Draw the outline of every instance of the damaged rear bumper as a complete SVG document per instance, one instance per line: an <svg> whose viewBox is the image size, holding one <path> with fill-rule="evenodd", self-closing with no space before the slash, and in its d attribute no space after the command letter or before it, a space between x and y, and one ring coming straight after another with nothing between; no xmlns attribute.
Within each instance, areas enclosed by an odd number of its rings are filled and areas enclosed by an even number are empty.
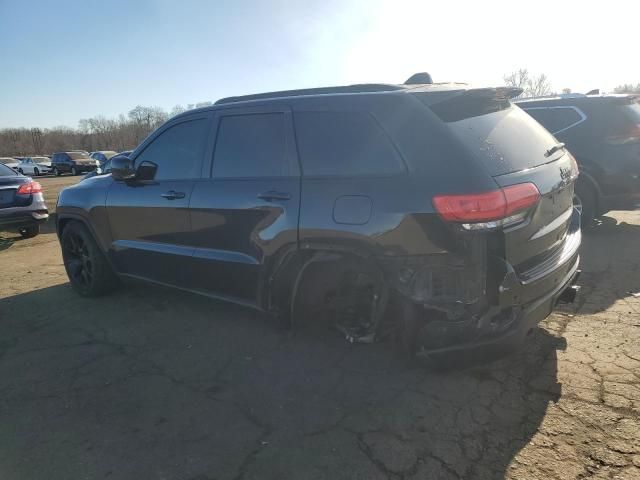
<svg viewBox="0 0 640 480"><path fill-rule="evenodd" d="M433 341L435 337L437 326L428 323L419 335L417 356L433 357L455 353L492 353L498 351L508 351L518 346L537 324L549 316L558 302L562 300L572 300L575 295L575 284L579 275L579 257L576 255L567 272L552 290L540 297L522 306L499 309L491 309L479 318L472 318L460 325L465 332L463 336L454 336L443 342L442 335L438 340L441 345L434 345ZM442 327L440 333L446 333L441 321L437 323ZM448 331L454 326L450 324Z"/></svg>

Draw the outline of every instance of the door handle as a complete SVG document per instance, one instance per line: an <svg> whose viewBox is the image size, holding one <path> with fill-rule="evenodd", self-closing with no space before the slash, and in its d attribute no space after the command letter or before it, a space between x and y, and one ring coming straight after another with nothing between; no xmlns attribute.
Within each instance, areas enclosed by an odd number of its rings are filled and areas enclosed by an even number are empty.
<svg viewBox="0 0 640 480"><path fill-rule="evenodd" d="M271 191L260 193L257 198L268 201L279 200L288 200L292 197L291 196L290 194L285 192Z"/></svg>
<svg viewBox="0 0 640 480"><path fill-rule="evenodd" d="M184 198L186 193L182 192L178 192L171 190L167 192L160 195L162 197L169 200L180 199Z"/></svg>

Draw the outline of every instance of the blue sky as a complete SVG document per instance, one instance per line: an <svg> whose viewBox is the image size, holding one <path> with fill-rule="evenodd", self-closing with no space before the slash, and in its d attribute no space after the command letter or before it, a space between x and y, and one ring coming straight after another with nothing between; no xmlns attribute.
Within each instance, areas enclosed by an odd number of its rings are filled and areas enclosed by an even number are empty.
<svg viewBox="0 0 640 480"><path fill-rule="evenodd" d="M487 0L480 2L448 2L360 0L257 1L143 0L0 0L0 127L76 125L79 119L99 115L113 117L139 104L166 108L239 94L281 89L366 82L402 82L413 72L427 70L438 80L468 81L477 84L501 84L503 75L520 67L549 75L555 89L569 87L578 92L593 88L611 89L621 83L640 82L640 70L635 59L640 1L610 0L606 10L588 7L582 2L541 0L530 2Z"/></svg>

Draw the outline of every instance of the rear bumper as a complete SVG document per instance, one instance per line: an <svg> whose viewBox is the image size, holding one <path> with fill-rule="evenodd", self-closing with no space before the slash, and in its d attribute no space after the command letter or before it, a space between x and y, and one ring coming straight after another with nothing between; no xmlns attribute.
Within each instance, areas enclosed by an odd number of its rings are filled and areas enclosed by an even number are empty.
<svg viewBox="0 0 640 480"><path fill-rule="evenodd" d="M13 212L5 213L0 211L0 229L15 229L43 223L47 221L49 217L48 210L46 209L42 209L38 210L34 210Z"/></svg>
<svg viewBox="0 0 640 480"><path fill-rule="evenodd" d="M492 323L495 318L503 319L508 318L509 326L498 333L479 333L473 339L445 347L429 348L421 345L418 351L418 356L433 357L458 353L471 354L493 354L497 352L507 352L517 347L537 324L549 316L565 291L574 285L579 274L579 257L577 257L564 277L555 288L541 297L523 306L516 311L510 311L505 318L505 310L490 312L476 324Z"/></svg>

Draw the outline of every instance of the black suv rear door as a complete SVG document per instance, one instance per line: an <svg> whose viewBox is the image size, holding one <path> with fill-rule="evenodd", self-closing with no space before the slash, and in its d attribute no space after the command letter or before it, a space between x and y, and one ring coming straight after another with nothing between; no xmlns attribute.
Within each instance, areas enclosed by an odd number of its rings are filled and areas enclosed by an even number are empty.
<svg viewBox="0 0 640 480"><path fill-rule="evenodd" d="M190 219L192 227L192 243L195 249L186 284L188 288L251 305L260 304L260 286L274 259L287 248L297 248L297 233L300 197L300 174L298 165L290 110L286 107L254 107L250 108L230 108L216 111L214 126L216 136L214 152L210 163L205 163L202 180L196 182L190 202Z"/></svg>
<svg viewBox="0 0 640 480"><path fill-rule="evenodd" d="M211 114L201 113L177 119L160 128L134 155L135 168L139 168L143 162L152 162L158 166L153 180L137 181L114 181L107 194L106 204L112 236L111 255L120 273L172 285L183 286L186 268L195 248L189 244L190 228L188 206L194 184L201 174L203 160L210 140Z"/></svg>

